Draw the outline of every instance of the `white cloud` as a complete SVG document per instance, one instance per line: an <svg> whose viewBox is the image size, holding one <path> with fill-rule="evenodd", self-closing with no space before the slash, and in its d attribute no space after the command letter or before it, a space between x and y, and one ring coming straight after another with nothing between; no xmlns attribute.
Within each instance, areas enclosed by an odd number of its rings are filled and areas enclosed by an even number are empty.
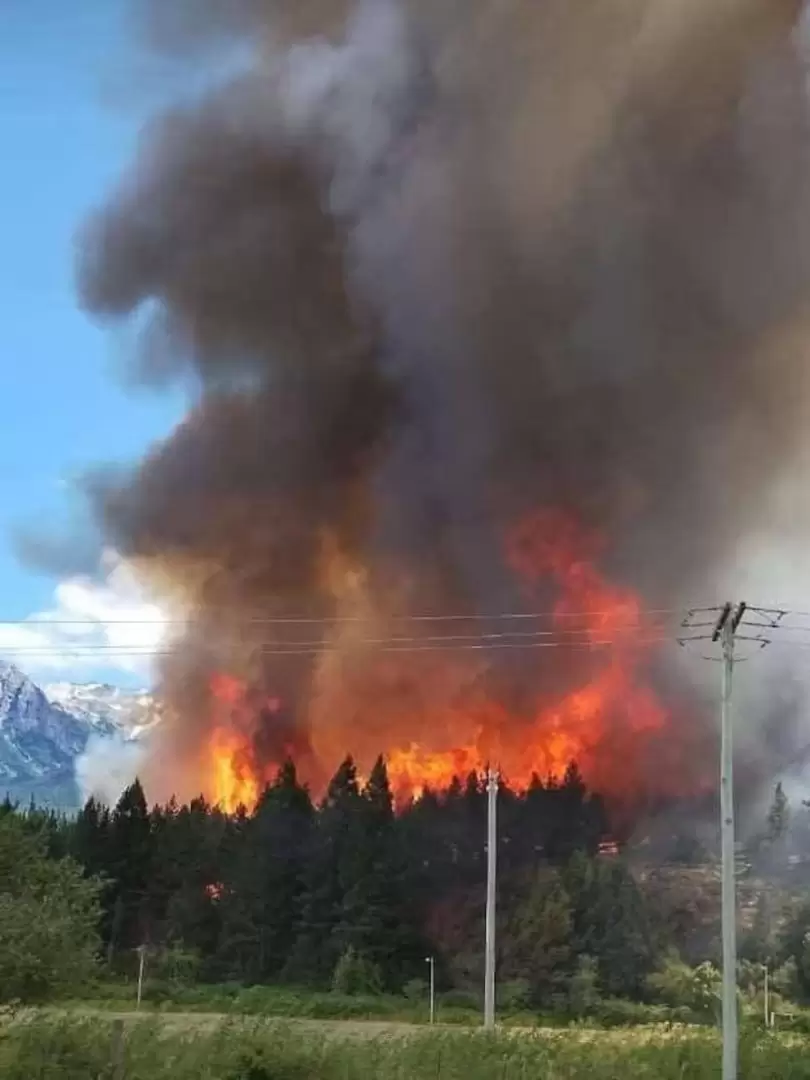
<svg viewBox="0 0 810 1080"><path fill-rule="evenodd" d="M78 576L61 581L55 589L52 607L18 623L0 625L0 659L15 663L29 673L62 673L71 678L84 678L101 669L116 671L148 680L157 655L165 644L169 628L169 616L150 596L131 565L116 552L109 549L103 553L98 578Z"/></svg>

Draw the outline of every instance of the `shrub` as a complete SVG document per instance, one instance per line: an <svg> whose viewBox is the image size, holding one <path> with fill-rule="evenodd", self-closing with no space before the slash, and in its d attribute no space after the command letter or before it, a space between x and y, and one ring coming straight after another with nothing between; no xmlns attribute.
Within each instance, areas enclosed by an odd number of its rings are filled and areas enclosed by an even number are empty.
<svg viewBox="0 0 810 1080"><path fill-rule="evenodd" d="M173 987L179 989L193 985L199 977L201 966L201 960L199 955L194 949L189 949L178 943L174 943L167 947L153 952L146 958L148 967L156 977L167 980Z"/></svg>
<svg viewBox="0 0 810 1080"><path fill-rule="evenodd" d="M665 1003L674 1007L686 1007L700 1017L714 1017L718 1014L720 978L719 972L710 963L706 962L693 969L675 956L669 956L661 970L649 977L648 984L653 994Z"/></svg>
<svg viewBox="0 0 810 1080"><path fill-rule="evenodd" d="M576 970L569 980L568 991L568 1006L573 1016L585 1016L592 1013L599 1000L598 982L599 978L597 961L588 955L579 956Z"/></svg>
<svg viewBox="0 0 810 1080"><path fill-rule="evenodd" d="M454 990L456 989L443 992L439 996L439 1000L442 1006L451 1009L463 1009L476 1011L480 1011L482 1004L479 995L471 991L459 990Z"/></svg>
<svg viewBox="0 0 810 1080"><path fill-rule="evenodd" d="M427 1000L429 995L429 985L427 981L423 979L411 979L403 986L403 996L411 1002L417 1003L421 1003Z"/></svg>
<svg viewBox="0 0 810 1080"><path fill-rule="evenodd" d="M799 999L801 991L796 961L791 957L773 973L772 983L773 987L779 994L788 999L794 1001Z"/></svg>
<svg viewBox="0 0 810 1080"><path fill-rule="evenodd" d="M498 988L497 999L499 1008L507 1012L515 1012L523 1010L529 1007L532 997L532 988L530 982L526 979L517 979L501 984Z"/></svg>
<svg viewBox="0 0 810 1080"><path fill-rule="evenodd" d="M382 979L381 974L377 966L362 954L357 952L350 946L343 954L338 961L333 976L333 990L346 995L371 994L381 993L382 988Z"/></svg>

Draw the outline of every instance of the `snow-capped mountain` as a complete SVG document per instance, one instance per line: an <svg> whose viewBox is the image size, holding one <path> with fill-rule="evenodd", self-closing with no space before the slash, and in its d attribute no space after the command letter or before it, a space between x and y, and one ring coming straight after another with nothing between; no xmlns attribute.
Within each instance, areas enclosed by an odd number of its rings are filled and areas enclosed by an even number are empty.
<svg viewBox="0 0 810 1080"><path fill-rule="evenodd" d="M33 796L38 803L69 808L77 806L79 795L75 780L75 765L91 738L132 741L139 738L158 720L148 693L133 693L98 684L81 685L63 684L46 689L41 688L16 667L0 663L0 799L7 794L16 799L26 800Z"/></svg>
<svg viewBox="0 0 810 1080"><path fill-rule="evenodd" d="M103 683L75 683L63 682L45 685L43 689L46 696L51 702L62 707L73 716L84 719L91 725L106 720L120 733L131 738L137 738L159 721L155 700L147 690L129 690Z"/></svg>

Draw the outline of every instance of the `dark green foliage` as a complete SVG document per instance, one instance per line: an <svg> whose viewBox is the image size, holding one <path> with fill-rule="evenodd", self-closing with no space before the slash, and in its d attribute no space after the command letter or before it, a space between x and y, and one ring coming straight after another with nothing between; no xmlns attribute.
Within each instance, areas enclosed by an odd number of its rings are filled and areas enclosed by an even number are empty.
<svg viewBox="0 0 810 1080"><path fill-rule="evenodd" d="M110 881L109 903L110 913L108 936L111 950L133 950L151 937L147 899L153 859L154 836L142 785L137 781L124 791L109 820L109 826L105 828L106 854L104 858L104 869Z"/></svg>
<svg viewBox="0 0 810 1080"><path fill-rule="evenodd" d="M370 995L379 994L382 990L382 975L379 967L364 954L357 951L350 945L339 959L336 965L333 980L333 988L338 993L351 996L358 995Z"/></svg>
<svg viewBox="0 0 810 1080"><path fill-rule="evenodd" d="M4 813L0 818L0 1000L42 1001L66 991L79 989L94 975L99 943L97 928L100 915L98 900L99 884L83 875L81 867L71 859L49 857L47 838L41 831L31 830L31 820Z"/></svg>
<svg viewBox="0 0 810 1080"><path fill-rule="evenodd" d="M278 978L287 964L291 946L300 931L307 855L310 849L313 818L313 808L307 791L299 785L294 765L288 762L280 771L274 783L265 790L252 817L233 834L230 879L219 900L221 928L217 949L218 965L222 972L236 975L250 982Z"/></svg>
<svg viewBox="0 0 810 1080"><path fill-rule="evenodd" d="M577 954L591 956L597 965L601 989L607 996L620 997L642 996L647 977L654 970L658 956L648 909L639 887L626 865L618 860L590 860L579 854L567 866L563 880L572 903L574 949Z"/></svg>
<svg viewBox="0 0 810 1080"><path fill-rule="evenodd" d="M559 873L549 869L536 873L526 895L517 905L505 932L501 971L503 978L523 980L528 985L530 1002L537 1006L551 1006L557 995L562 992L571 970L573 958L573 916L571 900L563 885Z"/></svg>
<svg viewBox="0 0 810 1080"><path fill-rule="evenodd" d="M804 1002L810 1002L810 900L798 903L787 919L782 929L778 953L780 961L784 964L790 963L798 993Z"/></svg>
<svg viewBox="0 0 810 1080"><path fill-rule="evenodd" d="M68 850L89 877L103 880L101 933L111 972L133 985L138 967L137 947L146 945L146 999L173 999L201 982L252 988L275 985L363 995L372 992L402 993L404 986L425 986L428 956L434 958L438 998L450 991L478 1003L482 983L485 880L486 792L475 773L396 811L382 757L362 781L351 757L342 762L317 808L288 761L251 811L228 816L202 799L148 808L139 783L126 790L112 812L91 799L73 822L47 812L0 805L0 818L18 821L54 861ZM578 1015L621 997L643 1001L650 996L650 978L669 950L697 941L698 956L680 952L692 966L711 954L704 946L713 930L711 882L704 895L687 880L673 905L673 887L666 875L644 873L643 884L620 857L596 853L606 834L604 809L572 765L560 782L535 779L523 795L502 786L499 798L499 1007ZM803 942L810 922L801 911L779 949L759 916L742 946L752 961L773 950L775 963L792 962L798 980L810 993L810 967ZM700 876L700 867L669 867L669 874Z"/></svg>

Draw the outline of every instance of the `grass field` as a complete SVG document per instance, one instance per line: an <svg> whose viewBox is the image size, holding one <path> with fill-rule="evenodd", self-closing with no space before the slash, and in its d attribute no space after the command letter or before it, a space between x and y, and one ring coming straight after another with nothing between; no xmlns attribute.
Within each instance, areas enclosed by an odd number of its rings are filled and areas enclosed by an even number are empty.
<svg viewBox="0 0 810 1080"><path fill-rule="evenodd" d="M292 1019L337 1020L381 1020L425 1025L429 1019L427 988L417 996L385 994L351 995L286 985L256 985L249 987L233 984L204 984L181 986L146 982L141 1011L161 1014L170 1012L220 1014L235 1017L248 1015ZM595 1026L603 1028L637 1026L648 1024L706 1022L712 1018L693 1016L689 1009L677 1009L622 1000L601 999L593 1020ZM105 981L85 990L84 997L73 1006L118 1013L132 1011L137 990L132 983ZM481 1024L482 1005L472 993L452 991L437 995L436 1012L440 1023L475 1027ZM498 1010L499 1024L511 1027L568 1027L572 1018L558 1012L542 1014L501 1001Z"/></svg>
<svg viewBox="0 0 810 1080"><path fill-rule="evenodd" d="M344 1023L240 1021L225 1022L200 1014L176 1014L159 1018L130 1020L124 1027L120 1057L116 1065L114 1022L109 1014L48 1016L29 1012L0 1028L0 1076L7 1080L281 1080L587 1080L708 1080L719 1075L719 1043L716 1033L694 1029L661 1031L653 1028L607 1032L570 1029L529 1033L517 1031L490 1036L471 1030L433 1030L383 1022L369 1025L352 1020ZM801 1038L750 1034L742 1037L741 1080L810 1080L810 1043Z"/></svg>

